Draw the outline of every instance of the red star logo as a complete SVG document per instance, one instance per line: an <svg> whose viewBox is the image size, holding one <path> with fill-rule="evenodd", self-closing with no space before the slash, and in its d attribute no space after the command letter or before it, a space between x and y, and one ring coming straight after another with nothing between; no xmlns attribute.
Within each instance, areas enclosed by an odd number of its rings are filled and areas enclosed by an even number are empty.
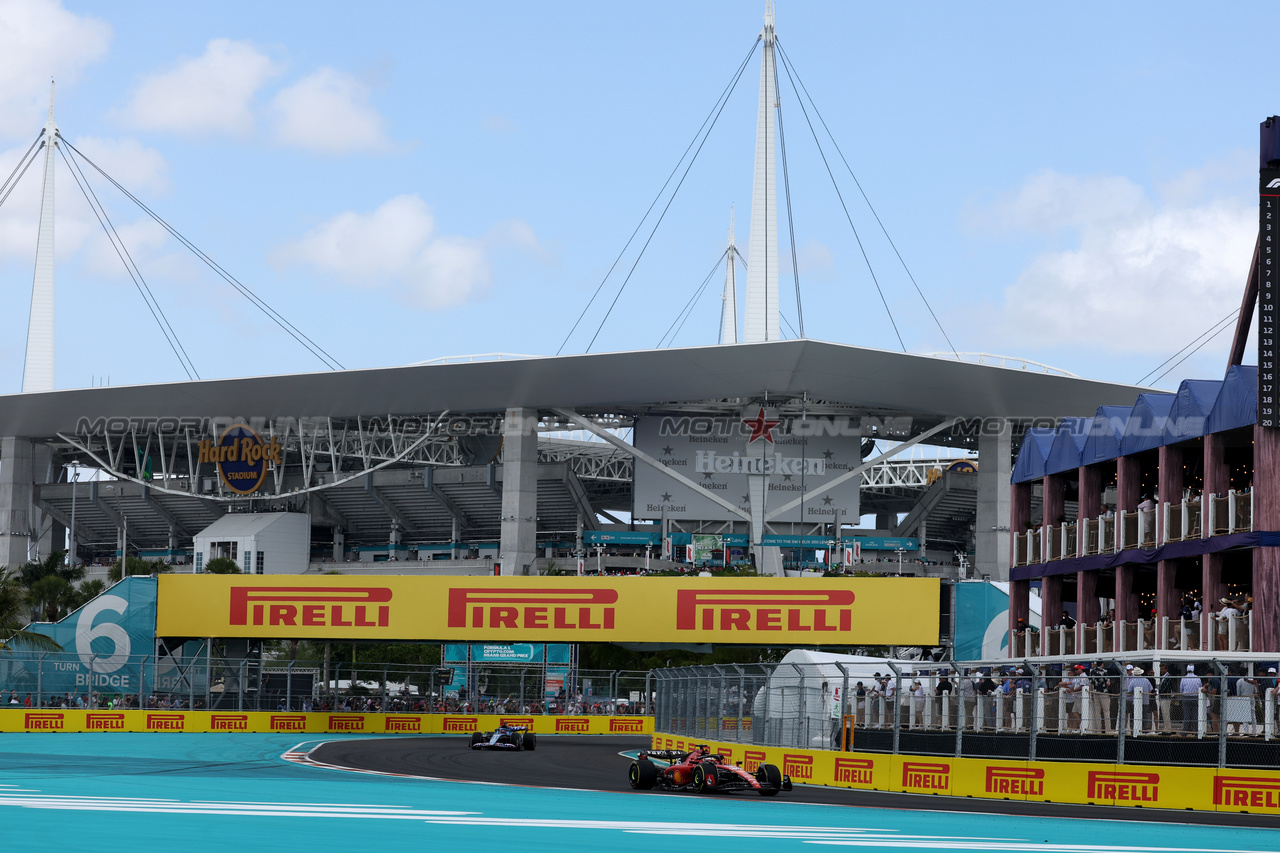
<svg viewBox="0 0 1280 853"><path fill-rule="evenodd" d="M756 417L752 419L743 419L742 423L751 428L751 433L748 443L752 443L762 437L769 443L774 443L771 433L772 429L780 424L780 420L770 420L766 419L762 407L758 412Z"/></svg>

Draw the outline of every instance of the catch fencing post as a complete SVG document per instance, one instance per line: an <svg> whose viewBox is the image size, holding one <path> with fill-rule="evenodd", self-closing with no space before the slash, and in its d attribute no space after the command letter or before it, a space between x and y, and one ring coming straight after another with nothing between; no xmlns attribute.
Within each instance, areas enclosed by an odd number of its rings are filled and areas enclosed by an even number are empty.
<svg viewBox="0 0 1280 853"><path fill-rule="evenodd" d="M731 664L738 673L739 679L739 683L737 707L738 711L737 719L736 738L737 742L743 742L743 728L744 716L743 712L745 701L745 672L738 664Z"/></svg>
<svg viewBox="0 0 1280 853"><path fill-rule="evenodd" d="M900 709L902 673L892 661L886 661L887 665L893 672L895 676L895 692L892 710L893 720L892 750L893 754L898 754L900 746L900 728L901 716Z"/></svg>
<svg viewBox="0 0 1280 853"><path fill-rule="evenodd" d="M958 697L955 733L955 754L957 758L962 756L963 735L966 718L963 687L963 680L968 680L967 667L963 673L951 662L951 668L956 674L955 692Z"/></svg>
<svg viewBox="0 0 1280 853"><path fill-rule="evenodd" d="M1228 682L1227 677L1228 673L1226 668L1219 660L1211 660L1212 664L1219 674L1218 707L1218 768L1226 767L1227 741L1227 728L1225 711L1227 706L1225 700L1227 696Z"/></svg>
<svg viewBox="0 0 1280 853"><path fill-rule="evenodd" d="M844 737L844 719L849 712L849 674L843 663L835 662L842 675L841 697L837 716L841 722L841 742L832 745L842 751L846 751L848 747ZM856 704L853 709L856 713Z"/></svg>

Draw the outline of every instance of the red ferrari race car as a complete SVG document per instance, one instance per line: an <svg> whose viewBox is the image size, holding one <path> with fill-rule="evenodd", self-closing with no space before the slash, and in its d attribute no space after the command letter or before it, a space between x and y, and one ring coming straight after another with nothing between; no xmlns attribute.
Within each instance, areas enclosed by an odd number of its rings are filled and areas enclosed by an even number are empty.
<svg viewBox="0 0 1280 853"><path fill-rule="evenodd" d="M792 783L789 777L781 773L776 765L762 763L753 775L737 764L727 763L722 755L711 753L706 745L699 745L690 750L643 750L630 766L629 779L632 788L646 790L657 788L676 791L692 790L701 793L707 793L755 790L762 796L774 796L780 791L792 791ZM655 761L667 762L665 766L658 766Z"/></svg>

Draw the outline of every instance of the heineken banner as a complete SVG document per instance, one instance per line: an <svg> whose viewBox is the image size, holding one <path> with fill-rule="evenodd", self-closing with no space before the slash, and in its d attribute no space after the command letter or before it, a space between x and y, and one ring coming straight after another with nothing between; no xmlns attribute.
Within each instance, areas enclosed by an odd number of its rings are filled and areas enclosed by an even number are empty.
<svg viewBox="0 0 1280 853"><path fill-rule="evenodd" d="M856 419L824 417L766 417L763 409L753 417L680 415L643 417L635 422L634 445L670 470L696 483L695 489L646 464L636 464L634 478L634 517L645 519L742 520L739 516L706 496L711 493L750 514L749 476L767 475L764 515L768 522L858 522L860 477L854 476L832 487L828 485L861 463L861 431Z"/></svg>

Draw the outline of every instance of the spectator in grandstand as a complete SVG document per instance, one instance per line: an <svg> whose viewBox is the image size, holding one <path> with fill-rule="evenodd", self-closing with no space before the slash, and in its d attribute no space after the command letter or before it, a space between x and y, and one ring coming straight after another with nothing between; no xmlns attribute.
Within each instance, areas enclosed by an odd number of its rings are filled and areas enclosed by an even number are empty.
<svg viewBox="0 0 1280 853"><path fill-rule="evenodd" d="M1217 641L1216 650L1229 650L1229 627L1232 620L1239 616L1240 612L1229 599L1224 598L1220 600L1223 605L1221 610L1216 614L1217 626Z"/></svg>
<svg viewBox="0 0 1280 853"><path fill-rule="evenodd" d="M1151 681L1146 677L1144 669L1140 667L1127 667L1129 673L1125 682L1125 691L1128 713L1127 719L1131 725L1134 720L1140 720L1140 729L1144 731L1152 730L1153 703L1150 695L1153 689Z"/></svg>
<svg viewBox="0 0 1280 853"><path fill-rule="evenodd" d="M960 683L960 690L963 716L961 721L972 725L975 718L977 698L976 682L971 673L966 673Z"/></svg>
<svg viewBox="0 0 1280 853"><path fill-rule="evenodd" d="M1180 680L1179 689L1182 724L1182 732L1187 733L1196 731L1198 727L1198 709L1199 697L1203 688L1201 680L1195 673L1194 665L1187 665L1185 676Z"/></svg>
<svg viewBox="0 0 1280 853"><path fill-rule="evenodd" d="M1089 672L1090 695L1092 706L1092 726L1095 731L1104 733L1110 730L1112 715L1112 703L1114 694L1118 692L1119 670L1113 675L1108 673L1108 669L1100 662L1094 662ZM1113 693L1113 678L1115 682L1115 688Z"/></svg>
<svg viewBox="0 0 1280 853"><path fill-rule="evenodd" d="M1235 693L1242 701L1239 715L1233 715L1231 723L1237 733L1252 734L1257 733L1257 711L1256 702L1259 692L1259 683L1253 676L1245 674L1237 680L1235 686Z"/></svg>
<svg viewBox="0 0 1280 853"><path fill-rule="evenodd" d="M1172 712L1174 696L1179 692L1179 680L1170 668L1166 666L1164 675L1157 683L1157 705L1159 713L1161 733L1170 733L1174 730Z"/></svg>
<svg viewBox="0 0 1280 853"><path fill-rule="evenodd" d="M1063 610L1061 618L1058 623L1058 627L1073 629L1076 624L1076 620L1071 616L1067 610Z"/></svg>
<svg viewBox="0 0 1280 853"><path fill-rule="evenodd" d="M995 710L995 695L999 686L991 677L990 670L983 670L982 674L984 677L976 683L975 687L978 695L982 727L994 727L996 721Z"/></svg>
<svg viewBox="0 0 1280 853"><path fill-rule="evenodd" d="M1081 723L1081 714L1083 709L1084 689L1090 685L1084 665L1076 664L1072 670L1072 677L1065 681L1062 688L1065 692L1065 703L1068 720L1067 724L1068 728L1080 729Z"/></svg>

